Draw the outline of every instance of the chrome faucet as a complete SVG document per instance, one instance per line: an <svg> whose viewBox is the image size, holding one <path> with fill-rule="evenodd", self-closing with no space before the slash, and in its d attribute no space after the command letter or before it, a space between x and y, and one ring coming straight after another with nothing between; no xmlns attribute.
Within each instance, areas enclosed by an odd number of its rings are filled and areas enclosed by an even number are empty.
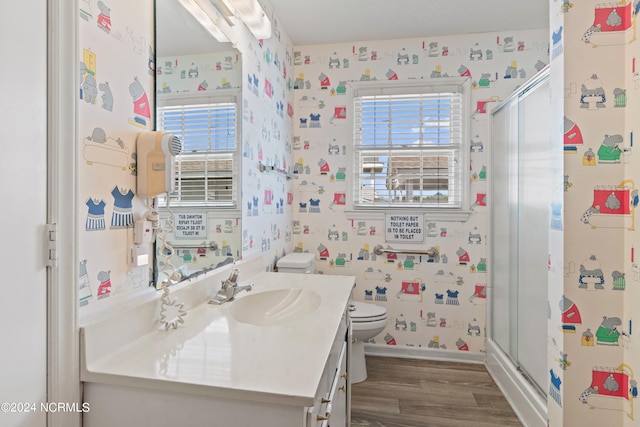
<svg viewBox="0 0 640 427"><path fill-rule="evenodd" d="M247 291L251 291L253 287L253 284L242 285L238 285L237 280L240 271L236 268L234 268L230 275L226 280L222 281L221 287L217 294L209 300L209 304L222 304L226 302L232 301L238 293L245 290Z"/></svg>

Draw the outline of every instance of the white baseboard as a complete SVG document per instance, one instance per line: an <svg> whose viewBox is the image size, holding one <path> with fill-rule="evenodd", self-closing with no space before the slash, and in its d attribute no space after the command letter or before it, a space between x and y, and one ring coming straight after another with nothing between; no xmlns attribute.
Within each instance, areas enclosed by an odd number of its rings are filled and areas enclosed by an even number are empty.
<svg viewBox="0 0 640 427"><path fill-rule="evenodd" d="M491 340L487 338L486 343L487 358L485 364L489 373L505 397L524 426L529 427L546 427L548 422L547 407L546 401L539 395L531 384L526 380L500 348Z"/></svg>
<svg viewBox="0 0 640 427"><path fill-rule="evenodd" d="M370 356L375 356L418 359L443 361L473 363L478 363L480 364L485 362L485 354L465 351L455 351L418 347L400 346L365 343L365 355Z"/></svg>

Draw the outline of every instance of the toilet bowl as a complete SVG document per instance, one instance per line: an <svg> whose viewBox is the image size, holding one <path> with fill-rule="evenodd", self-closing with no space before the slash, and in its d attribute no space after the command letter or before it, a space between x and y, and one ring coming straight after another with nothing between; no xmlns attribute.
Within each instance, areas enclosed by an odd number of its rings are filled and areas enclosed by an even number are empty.
<svg viewBox="0 0 640 427"><path fill-rule="evenodd" d="M350 374L351 383L357 383L366 380L367 374L364 350L364 342L380 334L385 328L387 321L387 315L386 308L373 304L356 301L353 301L350 313L352 327L353 339L349 370Z"/></svg>
<svg viewBox="0 0 640 427"><path fill-rule="evenodd" d="M385 328L387 321L387 315L386 308L374 304L355 301L351 303L350 315L353 337L353 341L351 349L349 372L351 383L356 383L364 381L367 377L364 349L364 342L369 340L381 333ZM315 272L315 258L314 254L308 253L292 253L282 257L277 261L276 265L278 272L287 273L305 273L307 274Z"/></svg>

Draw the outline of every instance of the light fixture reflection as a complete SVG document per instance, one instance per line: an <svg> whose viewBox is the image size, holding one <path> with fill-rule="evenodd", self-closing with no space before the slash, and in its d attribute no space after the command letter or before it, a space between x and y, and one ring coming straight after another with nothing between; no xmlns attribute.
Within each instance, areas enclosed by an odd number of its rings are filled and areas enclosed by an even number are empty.
<svg viewBox="0 0 640 427"><path fill-rule="evenodd" d="M179 0L182 6L219 42L228 42L229 40L226 35L222 33L218 26L219 22L217 11L213 8L208 0Z"/></svg>
<svg viewBox="0 0 640 427"><path fill-rule="evenodd" d="M237 21L242 21L253 35L258 39L267 39L271 37L272 31L271 22L260 5L257 0L178 0L200 23L206 29L219 41L225 42L230 40L220 29L220 18L224 19L229 27L233 27Z"/></svg>

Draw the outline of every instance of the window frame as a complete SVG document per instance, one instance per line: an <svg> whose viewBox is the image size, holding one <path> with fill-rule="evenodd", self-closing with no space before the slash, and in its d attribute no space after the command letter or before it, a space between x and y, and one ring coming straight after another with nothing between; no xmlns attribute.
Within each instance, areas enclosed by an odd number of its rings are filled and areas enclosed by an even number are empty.
<svg viewBox="0 0 640 427"><path fill-rule="evenodd" d="M353 146L350 152L350 160L348 164L349 176L354 177L354 181L351 186L345 213L348 219L366 219L377 220L384 219L385 213L402 212L424 213L427 220L467 221L471 215L469 186L470 176L469 168L470 162L470 128L472 115L471 106L471 86L469 77L447 77L423 81L362 81L350 82L350 103L353 113L348 118L354 142L356 138L356 116L355 105L357 97L373 95L427 94L432 93L460 92L462 96L462 131L460 149L460 169L459 173L461 197L460 207L444 206L413 206L405 204L397 206L369 206L356 203L357 187L362 174L359 158L359 154Z"/></svg>
<svg viewBox="0 0 640 427"><path fill-rule="evenodd" d="M207 91L183 93L157 93L156 103L158 112L156 117L158 130L162 130L160 126L160 116L162 107L176 107L194 105L206 105L220 103L234 103L236 116L235 125L235 149L228 158L232 160L232 169L231 176L233 186L230 201L224 202L191 201L171 199L171 208L186 208L196 211L200 210L217 211L240 211L241 206L242 182L241 178L242 174L238 172L242 162L241 153L242 115L241 105L242 99L241 90L237 88L211 90ZM158 208L167 209L167 204L164 197L159 202ZM186 154L196 158L198 153L181 153L179 157ZM192 179L190 176L184 179Z"/></svg>

